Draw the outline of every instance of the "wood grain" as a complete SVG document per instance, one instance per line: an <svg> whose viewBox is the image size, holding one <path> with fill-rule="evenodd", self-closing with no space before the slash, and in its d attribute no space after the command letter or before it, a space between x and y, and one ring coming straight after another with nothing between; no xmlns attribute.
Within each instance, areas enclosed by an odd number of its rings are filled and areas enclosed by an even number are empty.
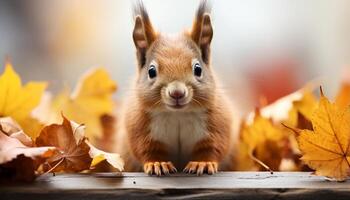
<svg viewBox="0 0 350 200"><path fill-rule="evenodd" d="M273 174L266 172L222 172L212 176L204 176L198 177L194 175L181 174L177 174L166 177L151 177L141 173L127 173L119 174L107 173L85 174L57 174L55 177L50 174L39 177L34 183L26 184L13 183L0 185L0 199L48 199L52 200L61 199L128 199L132 198L157 199L255 199L310 199L314 200L331 199L350 199L350 181L342 182L331 182L322 177L315 176L307 172L277 172Z"/></svg>

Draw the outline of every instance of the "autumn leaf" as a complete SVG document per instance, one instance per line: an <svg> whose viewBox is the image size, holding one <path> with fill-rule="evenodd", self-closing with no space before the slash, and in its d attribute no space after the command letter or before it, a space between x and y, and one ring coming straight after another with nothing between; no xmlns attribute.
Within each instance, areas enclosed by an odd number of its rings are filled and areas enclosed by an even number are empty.
<svg viewBox="0 0 350 200"><path fill-rule="evenodd" d="M89 169L92 159L89 154L90 148L84 141L86 140L85 136L81 134L81 130L82 126L79 126L69 120L63 116L63 123L59 125L60 124L54 124L44 127L36 141L36 146L54 146L59 150L52 156L47 160L48 165L46 167L47 170L51 172L79 172L83 170Z"/></svg>
<svg viewBox="0 0 350 200"><path fill-rule="evenodd" d="M91 167L95 167L96 166L103 161L105 161L111 165L111 166L120 171L123 171L124 167L124 162L118 153L108 153L104 151L100 150L95 147L90 143L86 141L90 148L90 155L93 159L91 163Z"/></svg>
<svg viewBox="0 0 350 200"><path fill-rule="evenodd" d="M350 170L350 107L342 108L338 107L338 105L329 102L329 100L325 97L321 90L321 97L319 105L312 116L313 131L309 130L295 130L299 134L297 139L298 141L299 147L303 155L301 159L310 167L315 170L317 175L321 175L333 178L336 180L341 181L345 180L349 176Z"/></svg>
<svg viewBox="0 0 350 200"><path fill-rule="evenodd" d="M308 127L311 120L312 115L315 109L317 108L318 102L317 98L312 93L310 88L305 88L301 90L302 94L301 99L293 101L293 105L288 114L289 115L288 119L283 122L288 125L291 126L302 128L306 128L307 125Z"/></svg>
<svg viewBox="0 0 350 200"><path fill-rule="evenodd" d="M45 89L47 85L45 82L30 82L23 86L22 85L21 80L18 74L13 70L12 65L6 61L4 73L0 77L0 117L11 117L18 122L21 123L40 102L41 96Z"/></svg>
<svg viewBox="0 0 350 200"><path fill-rule="evenodd" d="M93 142L96 138L101 138L102 134L102 129L100 119L104 114L112 114L114 106L114 102L111 95L116 91L116 83L112 80L107 72L102 68L98 68L89 71L79 79L78 84L71 95L66 89L53 100L53 113L59 113L62 111L68 118L77 122L78 123L84 123L86 126L86 136L90 138ZM56 115L56 123L60 116Z"/></svg>
<svg viewBox="0 0 350 200"><path fill-rule="evenodd" d="M20 121L20 125L23 130L26 134L27 135L33 140L35 140L39 135L44 126L44 123L40 121L41 120L35 118L30 115L24 119Z"/></svg>
<svg viewBox="0 0 350 200"><path fill-rule="evenodd" d="M0 165L0 182L17 181L30 182L36 179L35 169L36 170L35 164L32 158L26 157L25 155L21 154L14 159L8 162L1 164Z"/></svg>
<svg viewBox="0 0 350 200"><path fill-rule="evenodd" d="M253 121L247 124L243 124L241 130L240 135L241 143L239 147L241 151L239 156L242 158L246 157L246 158L250 157L250 159L261 164L265 168L274 170L278 170L282 158L281 155L282 149L281 142L285 136L282 131L282 129L277 126L273 124L272 120L266 118L262 116L259 111L256 111L254 117ZM252 164L248 164L246 163L245 166L252 166ZM240 162L253 162L247 160Z"/></svg>
<svg viewBox="0 0 350 200"><path fill-rule="evenodd" d="M336 97L335 103L341 108L346 108L344 107L350 106L350 82L343 82L343 83Z"/></svg>
<svg viewBox="0 0 350 200"><path fill-rule="evenodd" d="M316 97L313 93L314 84L310 83L302 88L288 95L265 107L261 108L260 112L263 117L267 118L271 118L276 127L280 129L280 127L276 126L282 123L287 125L290 127L295 127L303 129L312 129L311 120L312 114L317 107L318 101ZM295 162L299 162L300 153L296 139L294 135L291 131L286 129L282 127L281 130L288 138L284 141L285 145L282 158L286 159L290 159L292 156ZM301 163L298 165L302 165Z"/></svg>
<svg viewBox="0 0 350 200"><path fill-rule="evenodd" d="M299 114L303 115L305 120L310 120L312 114L317 105L318 102L316 98L312 93L313 86L309 84L305 86L305 87L277 100L271 104L260 108L260 113L262 117L271 119L275 123L280 123L282 122L291 126L296 127L298 123L299 118ZM248 117L248 122L251 122L253 119L255 114L253 111Z"/></svg>
<svg viewBox="0 0 350 200"><path fill-rule="evenodd" d="M49 146L41 147L28 147L26 146L20 141L17 138L9 137L4 130L0 126L0 163L4 163L10 161L15 158L19 155L22 154L26 156L27 157L29 157L33 158L41 156L42 157L46 157L51 154L50 151L56 148L52 147L47 147Z"/></svg>
<svg viewBox="0 0 350 200"><path fill-rule="evenodd" d="M24 132L21 128L12 118L8 117L3 117L5 118L0 118L0 125L3 131L3 133L7 134L10 137L16 138L23 144L27 146L33 146L33 140L27 135Z"/></svg>
<svg viewBox="0 0 350 200"><path fill-rule="evenodd" d="M23 132L19 131L17 132L13 129L12 125L6 124L6 128L1 127L4 125L4 120L2 120L0 127L0 177L3 179L19 180L28 181L34 180L35 176L35 171L38 166L45 161L45 159L51 156L56 149L53 147L35 147L27 146L23 143L27 143L28 136L25 137ZM5 132L9 130L11 132Z"/></svg>

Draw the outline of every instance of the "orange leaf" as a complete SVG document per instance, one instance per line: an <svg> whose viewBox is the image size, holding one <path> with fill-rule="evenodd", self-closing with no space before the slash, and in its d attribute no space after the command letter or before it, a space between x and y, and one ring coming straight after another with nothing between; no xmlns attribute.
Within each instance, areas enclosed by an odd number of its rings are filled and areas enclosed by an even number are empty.
<svg viewBox="0 0 350 200"><path fill-rule="evenodd" d="M340 108L335 104L330 103L328 99L323 94L321 89L321 98L319 106L315 111L312 117L313 131L309 130L303 130L297 138L300 149L303 155L301 159L310 167L316 170L316 174L333 178L338 181L343 181L349 176L350 170L350 106L344 109Z"/></svg>
<svg viewBox="0 0 350 200"><path fill-rule="evenodd" d="M340 90L337 95L335 102L339 107L344 108L350 105L350 83L346 82L345 81L342 85Z"/></svg>

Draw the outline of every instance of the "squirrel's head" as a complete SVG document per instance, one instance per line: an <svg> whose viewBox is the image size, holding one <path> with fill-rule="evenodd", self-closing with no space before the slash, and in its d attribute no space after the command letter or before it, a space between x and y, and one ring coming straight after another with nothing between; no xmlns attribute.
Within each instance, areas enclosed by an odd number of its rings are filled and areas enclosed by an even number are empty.
<svg viewBox="0 0 350 200"><path fill-rule="evenodd" d="M205 108L210 104L214 94L215 84L210 65L210 45L213 34L213 30L209 13L209 8L206 1L202 1L197 11L193 25L191 30L174 36L169 36L156 32L152 25L147 12L141 1L135 8L135 24L133 32L133 38L137 51L138 70L137 85L137 95L143 104L149 108L162 110L166 109L179 111Z"/></svg>

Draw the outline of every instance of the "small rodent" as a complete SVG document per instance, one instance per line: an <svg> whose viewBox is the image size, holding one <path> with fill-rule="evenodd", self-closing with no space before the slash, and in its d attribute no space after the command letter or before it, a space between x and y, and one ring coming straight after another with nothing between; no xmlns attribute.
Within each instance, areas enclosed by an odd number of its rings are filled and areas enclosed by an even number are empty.
<svg viewBox="0 0 350 200"><path fill-rule="evenodd" d="M204 173L213 174L219 170L231 170L231 155L233 143L233 127L231 109L222 90L221 90L213 73L214 68L210 63L210 46L213 35L209 6L206 1L201 1L191 30L172 36L167 35L155 31L145 8L141 1L135 6L135 24L133 32L133 38L136 49L137 59L137 74L128 98L124 103L125 110L120 122L121 129L118 148L126 162L125 171L139 171L143 169L145 173L159 175L173 173L179 169L189 173L195 173L199 175Z"/></svg>

